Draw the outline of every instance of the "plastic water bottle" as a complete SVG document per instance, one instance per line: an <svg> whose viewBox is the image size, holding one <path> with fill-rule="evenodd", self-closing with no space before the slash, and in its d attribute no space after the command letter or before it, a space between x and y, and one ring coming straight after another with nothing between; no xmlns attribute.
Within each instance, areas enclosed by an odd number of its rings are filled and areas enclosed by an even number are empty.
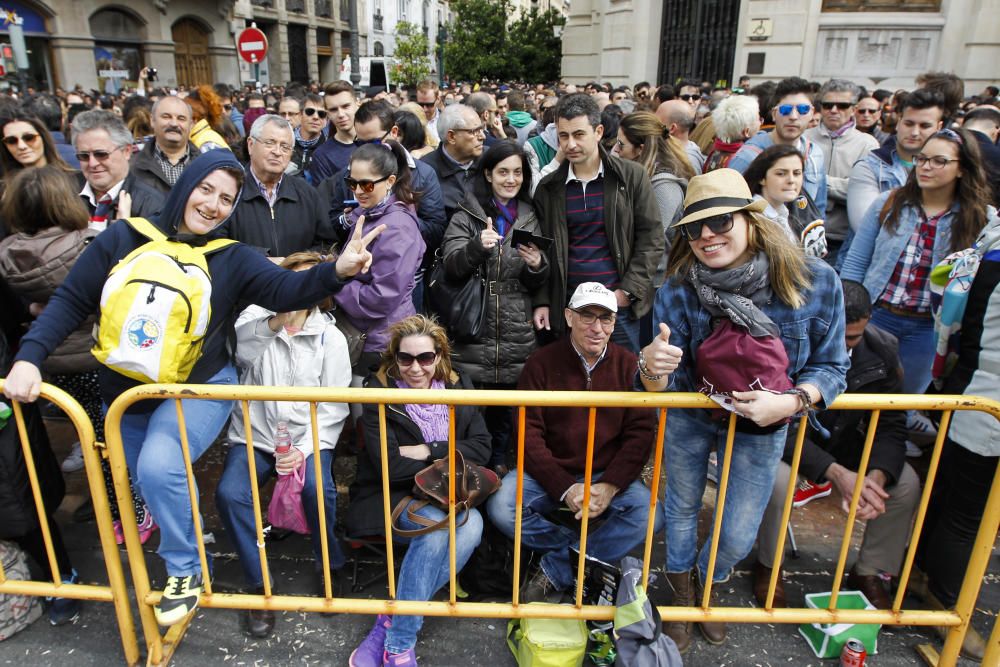
<svg viewBox="0 0 1000 667"><path fill-rule="evenodd" d="M279 458L289 452L292 446L292 440L288 429L287 422L283 421L278 421L275 435L275 457Z"/></svg>

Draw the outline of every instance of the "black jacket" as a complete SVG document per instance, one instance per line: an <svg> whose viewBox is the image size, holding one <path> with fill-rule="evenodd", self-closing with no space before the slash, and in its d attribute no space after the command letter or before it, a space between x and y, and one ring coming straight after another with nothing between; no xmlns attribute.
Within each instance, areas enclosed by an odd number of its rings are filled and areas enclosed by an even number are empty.
<svg viewBox="0 0 1000 667"><path fill-rule="evenodd" d="M357 476L350 490L351 501L347 511L346 526L348 534L354 536L384 535L383 498L381 476L381 454L378 409L377 404L364 404L362 420L366 453L358 456ZM419 428L406 413L404 405L386 405L386 433L390 490L390 512L401 499L411 493L415 475L436 460L448 456L448 441L426 443ZM491 439L479 407L458 405L456 409L456 447L470 463L485 464L490 457ZM399 455L399 446L429 444L432 456L424 462ZM383 388L388 384L385 376L376 374L368 376L365 387ZM470 381L455 376L447 388L473 389ZM390 387L396 387L392 381L388 381Z"/></svg>
<svg viewBox="0 0 1000 667"><path fill-rule="evenodd" d="M468 193L472 193L472 183L477 170L477 164L473 164L469 169L464 170L455 162L444 154L444 147L442 143L432 152L421 158L421 162L430 165L437 175L443 200L446 218L450 220L452 215L457 211Z"/></svg>
<svg viewBox="0 0 1000 667"><path fill-rule="evenodd" d="M166 195L170 190L172 186L167 180L154 154L155 140L149 140L142 149L131 158L130 175L153 189ZM200 154L198 149L190 142L188 148L189 152L188 163Z"/></svg>
<svg viewBox="0 0 1000 667"><path fill-rule="evenodd" d="M125 179L121 191L126 192L132 197L130 216L151 219L159 216L164 202L164 194L140 180L131 172ZM87 197L81 197L88 209L89 213L93 215L95 208ZM113 201L113 210L117 210L118 200Z"/></svg>
<svg viewBox="0 0 1000 667"><path fill-rule="evenodd" d="M633 295L632 313L637 317L645 315L652 307L655 294L654 275L665 247L661 217L652 189L651 181L645 170L636 163L618 158L599 148L604 169L604 214L607 237L620 280L619 288ZM567 279L569 244L566 216L566 182L570 163L565 160L558 169L541 180L534 194L534 201L543 236L555 239L548 256L552 268L546 291L535 302L534 306L548 306L553 333L560 334L565 330L564 308L568 302Z"/></svg>
<svg viewBox="0 0 1000 667"><path fill-rule="evenodd" d="M274 257L284 257L299 251L312 250L327 251L335 236L320 203L318 193L302 177L284 174L279 185L277 197L273 209L268 203L250 172L250 166L245 166L246 176L240 202L228 223L226 232L228 237L259 249Z"/></svg>
<svg viewBox="0 0 1000 667"><path fill-rule="evenodd" d="M992 200L990 203L997 207L1000 207L1000 147L993 143L987 135L981 132L973 130L972 134L978 142L982 157L982 163L987 175L992 194Z"/></svg>
<svg viewBox="0 0 1000 667"><path fill-rule="evenodd" d="M868 428L870 412L861 410L831 410L818 413L819 422L831 433L827 440L811 426L808 431L803 445L800 473L811 480L822 480L827 468L835 462L855 472L859 466ZM847 393L902 394L902 375L898 353L898 343L895 337L870 323L865 330L862 340L852 353L850 368L847 373ZM887 486L893 485L901 473L905 461L906 419L904 410L886 410L881 412L869 463L869 470L882 470L887 477ZM789 428L783 460L790 463L795 445L797 428Z"/></svg>

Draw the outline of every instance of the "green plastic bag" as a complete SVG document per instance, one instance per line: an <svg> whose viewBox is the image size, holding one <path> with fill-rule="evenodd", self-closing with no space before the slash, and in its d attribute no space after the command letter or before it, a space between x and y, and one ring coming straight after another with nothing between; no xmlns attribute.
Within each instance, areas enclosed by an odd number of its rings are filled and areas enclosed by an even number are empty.
<svg viewBox="0 0 1000 667"><path fill-rule="evenodd" d="M582 667L588 642L588 633L585 621L565 619L526 618L524 619L511 619L508 624L507 635L508 644L519 667Z"/></svg>
<svg viewBox="0 0 1000 667"><path fill-rule="evenodd" d="M849 623L827 624L800 624L799 632L805 638L817 657L823 659L840 657L843 646L849 639L855 639L863 643L869 655L875 655L877 651L877 640L881 624L853 624ZM837 600L837 609L851 610L876 609L860 591L841 591ZM807 607L817 609L825 609L829 607L831 592L806 594L805 598Z"/></svg>

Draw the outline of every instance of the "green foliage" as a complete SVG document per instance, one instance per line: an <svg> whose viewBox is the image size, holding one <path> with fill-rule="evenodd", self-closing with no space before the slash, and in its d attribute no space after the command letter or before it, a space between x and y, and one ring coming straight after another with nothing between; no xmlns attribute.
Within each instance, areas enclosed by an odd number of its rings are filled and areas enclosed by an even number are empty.
<svg viewBox="0 0 1000 667"><path fill-rule="evenodd" d="M561 38L555 36L553 26L564 24L565 20L556 10L551 9L543 13L534 9L508 23L513 11L510 0L452 0L451 5L455 18L449 30L449 39L445 49L444 69L452 80L478 80L485 78L507 81L521 80L537 82L559 79L561 56Z"/></svg>
<svg viewBox="0 0 1000 667"><path fill-rule="evenodd" d="M393 57L394 65L393 80L409 87L415 86L418 82L428 77L431 70L429 55L429 42L422 29L411 23L404 21L397 23L395 34L396 38L396 45Z"/></svg>

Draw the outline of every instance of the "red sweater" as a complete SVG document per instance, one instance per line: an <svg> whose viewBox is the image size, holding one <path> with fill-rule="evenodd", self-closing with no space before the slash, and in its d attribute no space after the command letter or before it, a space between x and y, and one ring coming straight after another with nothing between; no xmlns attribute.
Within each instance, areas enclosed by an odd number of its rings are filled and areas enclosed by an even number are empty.
<svg viewBox="0 0 1000 667"><path fill-rule="evenodd" d="M589 408L539 407L526 407L525 471L545 488L550 497L558 500L585 470ZM536 351L528 359L519 380L518 389L549 391L633 391L637 357L633 352L609 342L607 353L591 373L590 384L582 361L566 335L559 341ZM638 478L649 456L655 435L656 411L648 408L598 408L595 421L594 456L594 474L603 471L601 480L623 489Z"/></svg>

